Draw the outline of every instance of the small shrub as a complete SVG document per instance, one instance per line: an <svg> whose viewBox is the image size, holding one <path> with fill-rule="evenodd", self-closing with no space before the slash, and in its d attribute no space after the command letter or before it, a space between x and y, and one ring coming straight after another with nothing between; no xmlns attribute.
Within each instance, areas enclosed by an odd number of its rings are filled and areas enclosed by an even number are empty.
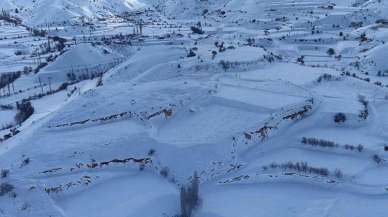
<svg viewBox="0 0 388 217"><path fill-rule="evenodd" d="M334 122L337 123L344 123L346 120L346 115L343 113L337 113L334 117Z"/></svg>
<svg viewBox="0 0 388 217"><path fill-rule="evenodd" d="M216 59L215 58L217 54L217 51L214 51L213 49L212 54L212 59Z"/></svg>
<svg viewBox="0 0 388 217"><path fill-rule="evenodd" d="M363 145L359 144L357 147L357 150L360 152L362 152L364 148Z"/></svg>
<svg viewBox="0 0 388 217"><path fill-rule="evenodd" d="M189 57L195 57L196 55L196 53L192 50L194 49L190 49L188 55L187 53L187 57L191 58Z"/></svg>
<svg viewBox="0 0 388 217"><path fill-rule="evenodd" d="M333 48L329 48L327 52L327 54L331 56L335 55L336 52L335 51Z"/></svg>
<svg viewBox="0 0 388 217"><path fill-rule="evenodd" d="M167 178L169 175L169 169L166 167L162 168L160 171L160 175L164 177L165 178Z"/></svg>
<svg viewBox="0 0 388 217"><path fill-rule="evenodd" d="M14 186L8 183L3 183L1 184L0 185L0 196L4 196L4 195L13 191L14 190Z"/></svg>
<svg viewBox="0 0 388 217"><path fill-rule="evenodd" d="M374 156L372 157L375 163L376 162L378 164L380 164L383 160L379 155L375 154L376 155L372 155Z"/></svg>
<svg viewBox="0 0 388 217"><path fill-rule="evenodd" d="M360 37L360 42L364 42L368 41L368 38L365 32L361 34Z"/></svg>
<svg viewBox="0 0 388 217"><path fill-rule="evenodd" d="M155 154L155 150L154 149L150 149L148 152L148 156L153 156Z"/></svg>
<svg viewBox="0 0 388 217"><path fill-rule="evenodd" d="M204 34L204 32L200 26L192 26L191 29L192 32L196 34Z"/></svg>
<svg viewBox="0 0 388 217"><path fill-rule="evenodd" d="M297 62L301 64L302 65L306 64L305 63L305 59L304 61L305 57L306 56L302 56L297 58Z"/></svg>
<svg viewBox="0 0 388 217"><path fill-rule="evenodd" d="M21 167L23 167L29 164L30 162L30 158L25 158L22 162Z"/></svg>
<svg viewBox="0 0 388 217"><path fill-rule="evenodd" d="M3 178L5 178L9 176L10 171L7 169L2 169L0 173L0 177Z"/></svg>

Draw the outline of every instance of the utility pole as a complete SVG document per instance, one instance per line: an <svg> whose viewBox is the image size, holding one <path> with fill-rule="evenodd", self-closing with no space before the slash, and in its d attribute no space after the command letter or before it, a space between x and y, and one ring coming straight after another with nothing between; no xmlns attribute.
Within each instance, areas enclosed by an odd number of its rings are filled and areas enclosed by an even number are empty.
<svg viewBox="0 0 388 217"><path fill-rule="evenodd" d="M48 39L48 50L50 53L51 50L50 39L49 35L47 39Z"/></svg>
<svg viewBox="0 0 388 217"><path fill-rule="evenodd" d="M15 90L14 83L13 81L12 84L13 94L15 94Z"/></svg>
<svg viewBox="0 0 388 217"><path fill-rule="evenodd" d="M51 85L51 79L53 78L49 77L48 76L49 88L50 94L52 92Z"/></svg>
<svg viewBox="0 0 388 217"><path fill-rule="evenodd" d="M12 95L10 93L10 84L8 82L7 86L8 90L8 96Z"/></svg>
<svg viewBox="0 0 388 217"><path fill-rule="evenodd" d="M43 94L43 88L40 76L38 78L41 89L41 93Z"/></svg>
<svg viewBox="0 0 388 217"><path fill-rule="evenodd" d="M143 32L143 20L141 19L139 23L139 30L141 36Z"/></svg>

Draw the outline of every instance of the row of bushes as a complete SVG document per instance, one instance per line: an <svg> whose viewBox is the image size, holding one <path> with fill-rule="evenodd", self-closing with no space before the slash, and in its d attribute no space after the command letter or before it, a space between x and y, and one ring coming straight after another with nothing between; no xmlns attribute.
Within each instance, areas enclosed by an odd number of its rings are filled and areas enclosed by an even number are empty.
<svg viewBox="0 0 388 217"><path fill-rule="evenodd" d="M92 72L94 73L90 72L92 73L84 73L78 76L78 77L73 73L67 73L67 79L70 81L79 81L88 80L92 80L98 77L100 77L105 73L103 72Z"/></svg>
<svg viewBox="0 0 388 217"><path fill-rule="evenodd" d="M303 137L302 139L302 143L307 145L323 147L324 148L338 148L342 146L332 141L325 140L321 139L313 138L309 138ZM364 150L364 146L360 144L356 146L357 145L351 145L347 144L341 147L345 149L345 150L349 150L353 151L358 150L356 151L361 152Z"/></svg>
<svg viewBox="0 0 388 217"><path fill-rule="evenodd" d="M341 146L338 144L334 142L321 139L303 137L302 139L302 143L307 145L324 147L325 148L339 148L341 147L346 150L362 152L364 150L364 146L360 144L356 146L347 144L343 146ZM385 160L378 155L379 154L375 154L372 156L372 160L376 163L379 164L383 162ZM388 151L388 146L385 146L383 150Z"/></svg>
<svg viewBox="0 0 388 217"><path fill-rule="evenodd" d="M356 79L370 83L371 82L370 78L363 78L359 76L355 73L346 72L342 72L341 75L344 76L352 77ZM384 85L381 81L375 81L373 84L380 87L388 87L388 85ZM358 70L359 68L360 63L359 62L356 62L352 64L358 66ZM368 76L368 73L364 73L367 74Z"/></svg>
<svg viewBox="0 0 388 217"><path fill-rule="evenodd" d="M337 169L333 172L331 172L326 168L315 167L311 166L306 162L298 162L296 163L292 162L288 162L286 163L280 164L276 163L272 163L268 166L263 166L262 168L263 170L274 169L279 169L290 170L304 173L309 174L313 174L322 176L326 177L331 175L338 178L342 178L343 174L341 170Z"/></svg>
<svg viewBox="0 0 388 217"><path fill-rule="evenodd" d="M341 79L338 77L334 76L330 74L324 73L324 74L318 77L317 82L320 83L324 81L338 81Z"/></svg>

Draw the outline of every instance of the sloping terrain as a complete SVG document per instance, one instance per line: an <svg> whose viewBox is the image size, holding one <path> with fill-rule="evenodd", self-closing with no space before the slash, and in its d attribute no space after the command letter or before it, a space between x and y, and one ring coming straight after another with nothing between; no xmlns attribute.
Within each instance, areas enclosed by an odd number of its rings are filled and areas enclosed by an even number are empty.
<svg viewBox="0 0 388 217"><path fill-rule="evenodd" d="M20 17L24 19L27 24L33 26L45 26L54 24L58 24L71 21L82 18L100 18L112 16L120 14L126 11L130 11L141 8L145 5L137 0L98 0L94 1L86 0L33 0L35 1L27 0L3 0L0 4L0 8L14 11L18 9L17 14L20 14Z"/></svg>
<svg viewBox="0 0 388 217"><path fill-rule="evenodd" d="M375 0L247 0L243 1L229 0L206 1L200 0L142 0L88 1L63 0L47 1L7 0L0 3L5 10L0 20L0 217L138 217L236 217L278 216L283 217L366 217L386 217L388 200L388 100L387 29L388 25L387 2Z"/></svg>

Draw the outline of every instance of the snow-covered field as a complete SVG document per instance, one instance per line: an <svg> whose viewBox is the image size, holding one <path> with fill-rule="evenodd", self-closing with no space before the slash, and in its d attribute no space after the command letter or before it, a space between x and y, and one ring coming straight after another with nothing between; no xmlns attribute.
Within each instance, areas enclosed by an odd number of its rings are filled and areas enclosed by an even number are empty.
<svg viewBox="0 0 388 217"><path fill-rule="evenodd" d="M237 217L277 216L282 217L386 217L388 213L388 48L388 3L380 0L220 0L209 1L197 0L0 0L0 96L0 217ZM195 196L197 181L200 196ZM194 210L185 214L183 207Z"/></svg>

